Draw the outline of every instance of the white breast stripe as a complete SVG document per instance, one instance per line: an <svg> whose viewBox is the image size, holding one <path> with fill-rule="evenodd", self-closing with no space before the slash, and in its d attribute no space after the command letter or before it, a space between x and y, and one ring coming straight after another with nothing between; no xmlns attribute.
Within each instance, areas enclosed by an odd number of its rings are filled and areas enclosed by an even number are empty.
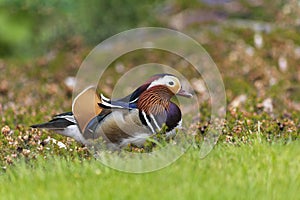
<svg viewBox="0 0 300 200"><path fill-rule="evenodd" d="M113 108L124 108L124 107L110 104L110 103L104 101L100 104L104 104L102 105Z"/></svg>
<svg viewBox="0 0 300 200"><path fill-rule="evenodd" d="M74 115L65 115L61 116L53 117L55 118L59 118L64 119L76 124L77 123L74 117Z"/></svg>
<svg viewBox="0 0 300 200"><path fill-rule="evenodd" d="M142 112L143 116L147 124L150 128L153 134L154 133L155 135L155 132L152 126L147 117L145 112L143 110Z"/></svg>
<svg viewBox="0 0 300 200"><path fill-rule="evenodd" d="M161 126L160 128L155 118L151 113L150 116L154 122L155 125L160 132L161 128Z"/></svg>
<svg viewBox="0 0 300 200"><path fill-rule="evenodd" d="M106 97L101 93L100 95L102 100L106 101L104 102L109 102L110 100L110 99Z"/></svg>
<svg viewBox="0 0 300 200"><path fill-rule="evenodd" d="M129 103L133 103L137 101L138 100L138 96L137 98L129 102Z"/></svg>

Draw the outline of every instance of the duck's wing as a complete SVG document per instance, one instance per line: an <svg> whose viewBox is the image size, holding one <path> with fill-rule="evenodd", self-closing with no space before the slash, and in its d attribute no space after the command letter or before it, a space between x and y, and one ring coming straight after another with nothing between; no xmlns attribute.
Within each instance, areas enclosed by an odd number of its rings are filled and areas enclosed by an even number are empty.
<svg viewBox="0 0 300 200"><path fill-rule="evenodd" d="M124 109L128 110L135 109L137 108L137 104L135 103L131 103L120 101L113 101L107 102L101 101L103 102L98 103L99 107L103 109Z"/></svg>
<svg viewBox="0 0 300 200"><path fill-rule="evenodd" d="M30 127L35 128L49 129L54 130L62 130L66 128L71 125L76 125L77 122L76 121L74 117L72 112L66 112L64 113L63 113L53 116L53 119L48 122L43 123L39 124L35 124L30 126Z"/></svg>
<svg viewBox="0 0 300 200"><path fill-rule="evenodd" d="M102 101L98 104L101 108L110 109L133 109L137 108L137 102L141 94L147 89L150 84L151 83L147 83L137 88L134 92L127 96L122 98L116 99L110 99L101 94L101 99Z"/></svg>

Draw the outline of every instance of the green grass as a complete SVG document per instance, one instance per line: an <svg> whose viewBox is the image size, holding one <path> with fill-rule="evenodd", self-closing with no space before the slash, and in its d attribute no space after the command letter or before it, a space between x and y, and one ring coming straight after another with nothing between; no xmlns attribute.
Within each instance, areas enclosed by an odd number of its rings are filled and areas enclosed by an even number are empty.
<svg viewBox="0 0 300 200"><path fill-rule="evenodd" d="M299 142L293 142L288 145L260 143L256 141L251 145L232 146L227 144L220 144L203 160L199 159L199 150L192 148L178 160L170 166L158 171L144 174L130 174L117 171L104 166L100 162L93 160L76 161L72 162L60 157L51 158L47 160L40 160L33 165L22 162L9 169L0 177L0 189L1 199L117 199L295 199L299 198L298 191L300 187L300 172L299 168L300 156L300 149Z"/></svg>

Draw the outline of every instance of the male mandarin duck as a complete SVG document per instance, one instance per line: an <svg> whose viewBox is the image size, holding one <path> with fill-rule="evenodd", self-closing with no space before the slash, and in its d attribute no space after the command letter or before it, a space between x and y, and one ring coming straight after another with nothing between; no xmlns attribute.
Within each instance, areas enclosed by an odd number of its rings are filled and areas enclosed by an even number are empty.
<svg viewBox="0 0 300 200"><path fill-rule="evenodd" d="M169 74L158 74L153 76L131 94L123 98L115 100L111 100L102 95L98 96L94 87L90 87L81 92L73 101L72 112L64 113L54 116L52 120L48 122L30 126L33 128L40 128L53 130L62 135L70 137L83 144L90 145L95 139L102 138L111 147L119 149L129 144L133 144L137 146L142 146L147 139L152 135L156 134L165 124L166 128L166 136L174 135L176 129L181 127L182 115L179 107L171 101L171 98L176 95L187 97L192 97L191 94L182 89L181 83L176 76Z"/></svg>

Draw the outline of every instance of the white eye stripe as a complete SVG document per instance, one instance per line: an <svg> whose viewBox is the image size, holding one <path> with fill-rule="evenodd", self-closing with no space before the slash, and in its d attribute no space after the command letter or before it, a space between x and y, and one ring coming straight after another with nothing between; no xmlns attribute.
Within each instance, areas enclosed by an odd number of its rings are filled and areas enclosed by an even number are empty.
<svg viewBox="0 0 300 200"><path fill-rule="evenodd" d="M149 85L147 89L148 89L154 86L161 85L165 85L169 87L174 87L179 84L180 84L178 79L176 77L170 76L165 76L161 78L154 81Z"/></svg>

